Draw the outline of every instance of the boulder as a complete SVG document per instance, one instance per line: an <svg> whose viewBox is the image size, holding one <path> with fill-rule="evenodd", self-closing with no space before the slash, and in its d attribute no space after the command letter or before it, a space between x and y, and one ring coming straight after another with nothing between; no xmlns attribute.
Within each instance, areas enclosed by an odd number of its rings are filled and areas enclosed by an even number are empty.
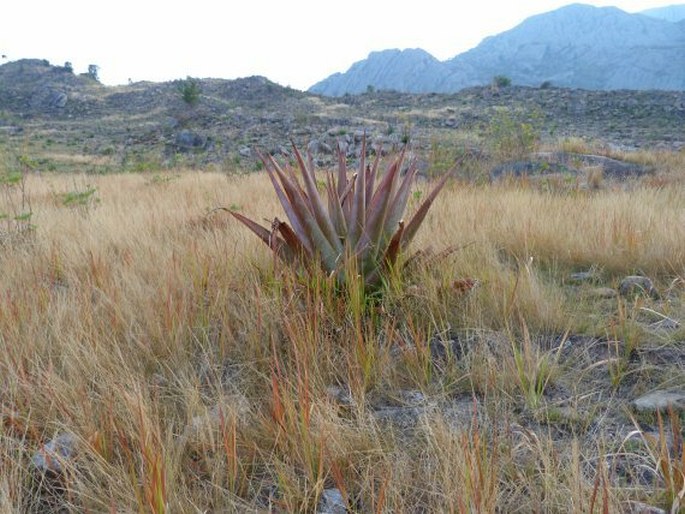
<svg viewBox="0 0 685 514"><path fill-rule="evenodd" d="M317 139L312 139L307 147L307 151L314 155L321 154L329 155L333 153L333 150L330 145Z"/></svg>
<svg viewBox="0 0 685 514"><path fill-rule="evenodd" d="M576 272L569 274L569 281L576 284L589 283L595 282L598 278L598 273L594 270L589 270L587 271Z"/></svg>
<svg viewBox="0 0 685 514"><path fill-rule="evenodd" d="M621 295L625 297L631 297L644 295L649 296L655 299L658 299L660 295L654 286L652 281L647 277L634 275L636 276L627 276L620 282L618 290Z"/></svg>
<svg viewBox="0 0 685 514"><path fill-rule="evenodd" d="M39 109L60 109L65 107L68 100L68 96L66 92L62 90L53 87L45 86L33 93L30 100L30 106Z"/></svg>
<svg viewBox="0 0 685 514"><path fill-rule="evenodd" d="M175 144L180 150L185 151L196 149L201 149L205 147L207 143L207 138L197 133L187 130L182 130L175 136Z"/></svg>
<svg viewBox="0 0 685 514"><path fill-rule="evenodd" d="M636 410L644 412L666 411L671 408L678 412L685 410L685 390L657 390L635 399L632 403Z"/></svg>
<svg viewBox="0 0 685 514"><path fill-rule="evenodd" d="M37 470L43 473L50 473L54 475L59 475L63 473L65 465L74 458L76 451L77 439L75 435L67 432L59 434L41 447L34 455L32 459L33 464Z"/></svg>
<svg viewBox="0 0 685 514"><path fill-rule="evenodd" d="M346 514L348 511L344 498L340 490L336 488L331 488L323 490L316 512L319 514Z"/></svg>

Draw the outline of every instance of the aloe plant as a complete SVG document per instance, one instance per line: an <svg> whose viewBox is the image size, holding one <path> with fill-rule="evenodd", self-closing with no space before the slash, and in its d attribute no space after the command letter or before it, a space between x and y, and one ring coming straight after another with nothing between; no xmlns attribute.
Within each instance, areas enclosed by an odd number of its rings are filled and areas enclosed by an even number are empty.
<svg viewBox="0 0 685 514"><path fill-rule="evenodd" d="M363 140L358 172L349 175L344 154L338 149L337 177L331 172L327 173L325 185L326 199L319 192L310 154L306 161L293 143L294 154L302 181L298 177L294 167L281 167L272 156L260 156L289 222L284 222L275 217L271 227L265 227L234 210L228 211L251 230L275 252L278 257L295 266L319 266L330 276L334 276L339 283L344 283L350 270L354 270L363 278L365 287L372 288L379 286L385 273L397 263L400 252L404 250L413 238L437 195L451 174L444 174L407 223L403 218L411 187L417 172L416 164L410 163L405 174L401 174L405 156L405 149L392 161L384 174L379 173L380 151L369 165L366 161L366 144Z"/></svg>

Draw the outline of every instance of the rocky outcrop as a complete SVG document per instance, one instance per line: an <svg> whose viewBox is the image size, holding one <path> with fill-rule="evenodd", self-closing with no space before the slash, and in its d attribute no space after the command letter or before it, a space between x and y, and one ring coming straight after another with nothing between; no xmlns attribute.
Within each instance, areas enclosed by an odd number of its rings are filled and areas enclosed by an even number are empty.
<svg viewBox="0 0 685 514"><path fill-rule="evenodd" d="M80 100L74 107L83 107L92 102L94 93L105 87L92 79L73 74L69 69L61 66L53 66L47 60L31 59L16 60L0 66L0 106L23 115L54 113L60 113L65 114L71 97L76 97Z"/></svg>

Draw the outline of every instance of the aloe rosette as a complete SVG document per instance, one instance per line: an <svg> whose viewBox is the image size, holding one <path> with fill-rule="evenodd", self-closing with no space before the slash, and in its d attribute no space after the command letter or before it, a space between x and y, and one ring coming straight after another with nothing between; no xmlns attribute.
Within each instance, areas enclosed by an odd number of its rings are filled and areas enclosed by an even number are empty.
<svg viewBox="0 0 685 514"><path fill-rule="evenodd" d="M293 149L298 169L288 166L283 167L270 155L261 157L289 223L279 220L276 216L270 228L263 226L234 210L230 210L231 214L244 224L273 250L277 256L290 264L307 267L318 264L328 276L335 276L339 283L344 283L351 269L363 278L365 287L378 287L385 273L396 264L400 253L408 246L420 226L437 195L444 186L450 174L443 176L406 223L403 217L417 170L414 162L409 163L406 172L402 174L405 157L404 149L392 160L385 173L379 173L380 150L371 164L366 163L366 142L363 141L358 171L350 175L343 152L339 148L337 173L327 172L324 186L325 200L320 193L310 155L305 159L293 143Z"/></svg>

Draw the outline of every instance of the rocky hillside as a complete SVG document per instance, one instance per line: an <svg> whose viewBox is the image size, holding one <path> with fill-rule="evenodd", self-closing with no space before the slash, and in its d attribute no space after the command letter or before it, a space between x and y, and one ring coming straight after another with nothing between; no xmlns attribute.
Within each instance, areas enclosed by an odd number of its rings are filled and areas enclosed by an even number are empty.
<svg viewBox="0 0 685 514"><path fill-rule="evenodd" d="M415 152L425 156L435 151L436 143L473 150L479 154L487 150L480 142L495 129L526 123L538 137L553 139L562 136L577 136L600 140L622 148L655 147L678 149L685 146L685 92L649 91L593 91L557 88L504 87L481 87L465 89L455 94L413 94L379 91L337 98L325 97L282 87L260 76L235 80L207 79L196 81L201 93L193 106L183 100L182 89L186 81L159 83L144 82L111 88L42 61L26 60L0 65L0 153L30 155L39 170L102 172L124 170L142 171L176 165L245 170L258 167L257 149L277 154L288 153L291 140L310 148L322 164L333 160L332 148L340 141L353 159L359 151L359 143L364 132L388 148L410 141Z"/></svg>
<svg viewBox="0 0 685 514"><path fill-rule="evenodd" d="M613 7L600 8L579 4L573 4L554 11L531 17L509 31L485 39L475 48L442 63L417 50L377 52L370 55L368 59L354 64L348 72L331 76L311 87L312 92L334 96L365 91L369 87L410 92L454 92L467 87L489 84L496 75L508 76L515 84L533 86L549 83L562 87L602 90L635 89L685 90L685 65L676 65L685 62L685 22L665 21L666 11L653 12L653 16L630 14ZM423 61L427 73L423 73L419 63Z"/></svg>

